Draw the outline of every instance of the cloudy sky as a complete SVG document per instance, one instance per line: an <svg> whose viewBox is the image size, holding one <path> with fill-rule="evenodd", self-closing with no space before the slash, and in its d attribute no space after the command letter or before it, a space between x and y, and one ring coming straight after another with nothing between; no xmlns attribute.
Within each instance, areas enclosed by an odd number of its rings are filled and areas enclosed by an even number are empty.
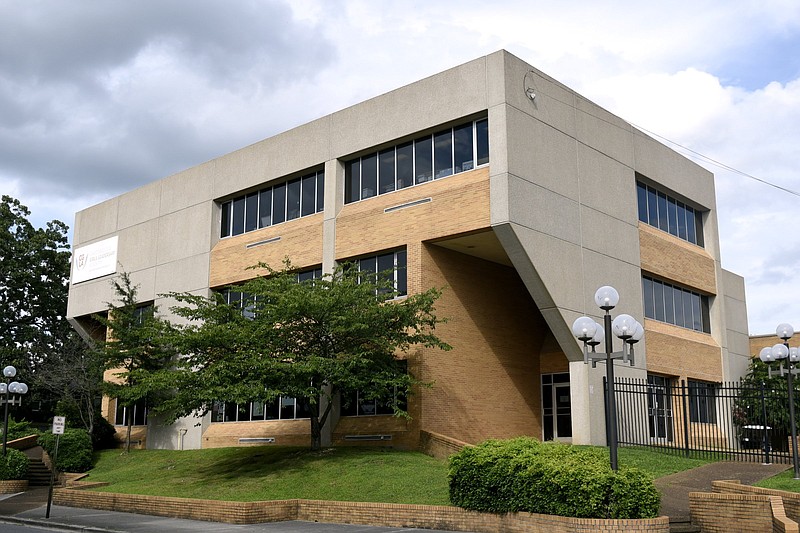
<svg viewBox="0 0 800 533"><path fill-rule="evenodd" d="M715 173L723 266L746 277L751 334L772 333L780 321L800 327L800 5L796 0L674 0L670 2L639 0L411 1L263 0L0 0L0 193L15 196L30 208L36 226L56 218L72 225L77 210L376 95L502 48L530 63L671 146L691 156Z"/></svg>

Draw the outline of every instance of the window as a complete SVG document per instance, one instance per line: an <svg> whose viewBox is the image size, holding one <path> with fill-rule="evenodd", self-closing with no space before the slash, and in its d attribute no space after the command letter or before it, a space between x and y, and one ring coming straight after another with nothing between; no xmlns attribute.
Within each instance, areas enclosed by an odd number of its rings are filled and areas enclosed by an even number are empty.
<svg viewBox="0 0 800 533"><path fill-rule="evenodd" d="M407 294L407 253L405 249L382 253L381 254L362 258L352 262L353 266L360 272L359 280L388 281L387 285L391 285L399 297ZM377 293L384 293L390 290L387 288L380 288ZM380 280L376 276L381 276Z"/></svg>
<svg viewBox="0 0 800 533"><path fill-rule="evenodd" d="M643 298L645 317L701 332L710 333L709 305L708 297L684 288L645 276L642 276L642 282Z"/></svg>
<svg viewBox="0 0 800 533"><path fill-rule="evenodd" d="M704 246L702 230L702 214L693 208L648 185L637 181L637 195L639 220L689 242L700 246Z"/></svg>
<svg viewBox="0 0 800 533"><path fill-rule="evenodd" d="M324 210L324 172L318 171L303 176L299 178L226 201L221 204L221 238L242 234L297 218L314 214Z"/></svg>
<svg viewBox="0 0 800 533"><path fill-rule="evenodd" d="M116 405L114 425L127 426L128 422L128 416L132 416L132 425L147 425L147 409L145 400L138 401L132 406L125 406L118 400L116 400Z"/></svg>
<svg viewBox="0 0 800 533"><path fill-rule="evenodd" d="M700 423L716 423L716 397L717 385L713 383L690 380L688 380L689 401L690 421Z"/></svg>
<svg viewBox="0 0 800 533"><path fill-rule="evenodd" d="M350 203L444 177L469 170L489 162L488 135L488 119L482 119L416 138L412 141L401 144L345 162L345 203Z"/></svg>
<svg viewBox="0 0 800 533"><path fill-rule="evenodd" d="M212 406L211 422L238 422L272 420L286 420L310 418L310 409L308 402L294 398L282 396L270 402L254 401L243 404L215 401Z"/></svg>
<svg viewBox="0 0 800 533"><path fill-rule="evenodd" d="M243 316L250 318L254 318L254 306L256 299L251 295L241 291L237 291L231 288L225 288L220 292L225 303L242 309ZM316 268L301 271L296 274L296 278L298 282L302 282L322 278L322 268Z"/></svg>
<svg viewBox="0 0 800 533"><path fill-rule="evenodd" d="M368 399L363 396L361 392L357 392L342 393L341 398L341 416L359 416L390 415L394 415L394 404L404 411L407 407L407 400L406 396L395 388L392 392L391 397L385 400L372 399ZM399 361L407 373L407 360Z"/></svg>

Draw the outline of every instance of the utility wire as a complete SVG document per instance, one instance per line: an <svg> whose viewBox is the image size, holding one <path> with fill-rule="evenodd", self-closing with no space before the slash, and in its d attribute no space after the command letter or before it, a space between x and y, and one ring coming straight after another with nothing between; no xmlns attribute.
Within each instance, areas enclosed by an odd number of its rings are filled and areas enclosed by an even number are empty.
<svg viewBox="0 0 800 533"><path fill-rule="evenodd" d="M656 137L692 154L696 156L700 159L708 163L719 167L723 169L740 175L759 182L790 194L800 197L800 192L778 185L744 172L704 155L667 138L638 125L631 123L631 125L642 131L652 136Z"/></svg>

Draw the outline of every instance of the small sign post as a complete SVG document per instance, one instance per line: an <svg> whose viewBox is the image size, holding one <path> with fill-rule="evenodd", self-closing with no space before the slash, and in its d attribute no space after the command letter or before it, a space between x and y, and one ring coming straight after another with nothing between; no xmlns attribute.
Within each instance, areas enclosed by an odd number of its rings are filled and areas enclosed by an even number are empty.
<svg viewBox="0 0 800 533"><path fill-rule="evenodd" d="M51 475L46 512L46 518L49 519L50 514L55 476L60 435L64 434L65 424L65 417L61 416L55 416L53 420L52 432L56 437L54 456L52 459L51 470Z"/></svg>

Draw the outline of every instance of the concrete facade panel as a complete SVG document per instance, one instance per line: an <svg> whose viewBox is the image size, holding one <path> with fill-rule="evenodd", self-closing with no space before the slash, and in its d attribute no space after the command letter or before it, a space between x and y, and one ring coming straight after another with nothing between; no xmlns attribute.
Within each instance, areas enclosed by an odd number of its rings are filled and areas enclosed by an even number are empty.
<svg viewBox="0 0 800 533"><path fill-rule="evenodd" d="M570 137L535 118L509 106L507 110L508 164L509 172L538 185L566 197L574 198L579 185L578 180L578 159L576 153L577 146L574 138Z"/></svg>
<svg viewBox="0 0 800 533"><path fill-rule="evenodd" d="M157 257L160 264L178 260L188 257L209 252L209 233L212 227L212 216L213 206L209 203L196 205L159 218L159 227Z"/></svg>
<svg viewBox="0 0 800 533"><path fill-rule="evenodd" d="M636 171L679 195L684 191L685 199L691 198L690 205L712 210L716 210L713 174L693 162L641 132L634 130L634 145L635 167Z"/></svg>
<svg viewBox="0 0 800 533"><path fill-rule="evenodd" d="M576 134L575 101L575 93L562 84L511 54L505 53L505 72L506 100L507 104L529 115L563 133L574 138ZM532 101L526 92L526 87L531 88L536 96Z"/></svg>
<svg viewBox="0 0 800 533"><path fill-rule="evenodd" d="M189 292L201 290L208 288L209 280L209 254L200 254L159 265L156 270L155 294L164 294L170 292Z"/></svg>
<svg viewBox="0 0 800 533"><path fill-rule="evenodd" d="M605 154L580 143L577 148L577 164L580 183L579 197L582 204L632 225L636 225L638 221L637 199L635 181L635 175L632 168L621 163Z"/></svg>
<svg viewBox="0 0 800 533"><path fill-rule="evenodd" d="M522 226L574 244L579 244L581 233L581 223L578 205L573 199L561 195L510 174L508 184L509 207L510 221L516 225Z"/></svg>
<svg viewBox="0 0 800 533"><path fill-rule="evenodd" d="M627 122L598 106L585 98L579 96L575 98L576 106L576 126L577 138L580 143L587 146L627 167L632 167L634 163L633 150L632 126Z"/></svg>
<svg viewBox="0 0 800 533"><path fill-rule="evenodd" d="M157 263L157 245L159 237L159 222L157 218L153 218L134 226L131 226L119 232L118 251L118 272L123 271L131 272L148 268Z"/></svg>
<svg viewBox="0 0 800 533"><path fill-rule="evenodd" d="M162 181L157 181L136 189L125 195L119 197L118 212L117 230L121 230L147 221L151 221L158 218L160 212L161 192Z"/></svg>
<svg viewBox="0 0 800 533"><path fill-rule="evenodd" d="M74 249L115 233L117 229L118 212L120 198L116 197L81 211L76 214L72 245Z"/></svg>
<svg viewBox="0 0 800 533"><path fill-rule="evenodd" d="M186 170L168 177L161 181L160 215L166 215L201 203L208 202L213 198L213 179L215 162L211 161Z"/></svg>
<svg viewBox="0 0 800 533"><path fill-rule="evenodd" d="M638 267L640 262L639 251L639 236L638 227L604 212L583 206L581 206L580 225L582 231L583 247L598 253L612 257L621 262Z"/></svg>
<svg viewBox="0 0 800 533"><path fill-rule="evenodd" d="M485 58L481 58L411 84L330 115L330 134L328 139L333 157L343 157L373 147L394 141L472 114L483 112L487 109L486 76L487 65Z"/></svg>

